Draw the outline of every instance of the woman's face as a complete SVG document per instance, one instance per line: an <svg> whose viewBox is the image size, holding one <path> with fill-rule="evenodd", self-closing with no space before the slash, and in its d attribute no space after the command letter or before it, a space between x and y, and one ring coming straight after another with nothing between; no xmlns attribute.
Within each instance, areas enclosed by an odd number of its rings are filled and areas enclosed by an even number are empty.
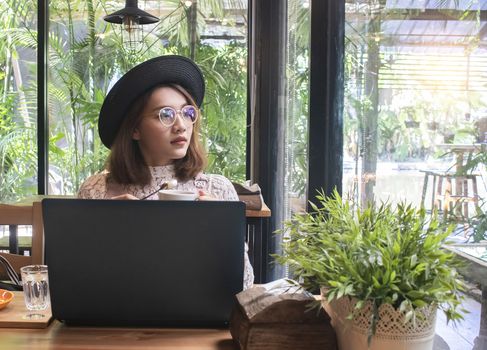
<svg viewBox="0 0 487 350"><path fill-rule="evenodd" d="M184 106L189 104L187 100L183 94L177 90L171 87L159 87L153 91L145 107L142 112L142 118L139 124L134 131L132 136L134 140L138 140L139 146L145 161L150 166L170 165L174 160L183 158L186 154L188 149L193 131L193 124L184 121L180 111L178 113L173 126L166 126L162 124L159 118L159 112L162 107L171 107L178 111Z"/></svg>

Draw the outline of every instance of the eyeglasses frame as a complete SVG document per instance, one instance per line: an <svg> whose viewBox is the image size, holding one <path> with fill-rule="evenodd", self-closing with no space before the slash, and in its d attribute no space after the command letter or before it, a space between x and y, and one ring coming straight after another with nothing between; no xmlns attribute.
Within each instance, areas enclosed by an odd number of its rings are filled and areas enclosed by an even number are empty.
<svg viewBox="0 0 487 350"><path fill-rule="evenodd" d="M179 109L174 108L170 106L165 106L160 108L158 115L159 120L163 126L168 127L168 128L173 126L176 122L177 117L179 116L185 125L194 125L197 121L198 120L200 115L200 111L199 108L191 104L186 104L188 105L185 105ZM168 125L162 122L161 115L161 111L165 108L169 108L175 111L176 115L176 117L172 123L172 124ZM193 122L189 120L184 117L182 111L182 110L187 107L192 107L195 109L196 113L196 117Z"/></svg>

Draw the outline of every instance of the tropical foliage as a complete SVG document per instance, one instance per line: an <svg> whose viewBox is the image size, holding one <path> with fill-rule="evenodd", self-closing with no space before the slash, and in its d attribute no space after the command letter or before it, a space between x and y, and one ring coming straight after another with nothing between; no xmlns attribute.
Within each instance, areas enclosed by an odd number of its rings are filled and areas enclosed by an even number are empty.
<svg viewBox="0 0 487 350"><path fill-rule="evenodd" d="M134 65L149 58L166 53L176 53L192 57L202 66L207 80L208 92L203 109L205 123L202 136L208 148L210 172L222 173L236 181L243 181L245 177L247 91L246 0L199 0L188 7L184 1L147 2L161 19L157 25L145 28L145 42L139 52L128 51L121 42L121 26L107 24L101 17L120 8L124 1L102 0L52 0L50 5L49 68L49 102L50 126L49 155L51 192L74 193L84 178L103 168L107 150L100 144L96 127L98 112L105 95L115 80ZM468 124L462 119L467 105L473 109L485 108L485 96L480 92L452 93L442 91L435 93L415 90L385 89L380 85L381 74L400 62L379 50L385 46L393 47L394 43L384 41L380 22L398 14L387 8L385 1L347 1L345 72L344 155L353 160L357 169L358 183L367 177L374 178L377 162L419 160L435 156L433 145L444 140L454 130L465 130L455 136L457 141L468 136ZM36 0L7 0L0 3L0 92L2 111L9 115L2 123L10 125L0 131L0 159L2 200L13 199L35 192L36 144L36 22ZM309 0L288 0L287 92L286 165L288 191L300 196L305 195L308 163L308 104L310 19ZM478 18L478 11L454 11L459 1L440 0L434 3L441 13L463 20ZM363 193L372 201L374 181ZM420 128L408 128L405 124L411 120L419 123ZM417 12L408 11L403 19L404 23ZM439 125L435 128L424 128L431 123ZM19 140L19 145L8 143L12 139ZM26 157L18 158L21 151Z"/></svg>
<svg viewBox="0 0 487 350"><path fill-rule="evenodd" d="M122 42L121 26L107 24L101 17L118 9L123 3L106 0L57 0L49 2L50 22L48 68L49 147L50 193L74 194L84 178L103 169L107 152L97 136L97 118L103 100L114 81L134 65L155 56L169 53L190 56L202 67L207 81L207 95L203 106L204 124L202 136L208 147L210 172L222 173L236 181L243 181L245 177L246 71L247 53L245 40L246 28L240 17L229 14L233 11L239 14L246 14L244 1L202 0L191 4L174 0L164 2L164 8L155 8L163 15L159 24L146 29L143 43L138 52L128 51ZM36 192L36 70L35 51L37 47L36 9L37 3L33 1L8 0L0 4L1 47L0 64L2 68L0 92L2 97L0 112L2 119L0 125L0 188L2 200L13 200ZM237 28L240 33L226 40L213 40L209 34L202 41L201 34L208 29L207 21L220 24L226 20L226 28ZM236 27L235 19L240 21Z"/></svg>
<svg viewBox="0 0 487 350"><path fill-rule="evenodd" d="M469 115L485 109L485 81L480 88L470 87L472 78L476 75L471 67L472 62L486 59L474 34L481 30L479 19L484 1L457 1L443 0L423 2L355 1L346 1L345 81L344 146L344 156L353 159L356 165L357 186L354 195L360 202L373 201L380 189L374 189L378 177L377 164L381 162L420 162L439 156L435 151L435 144L450 142L472 142L473 122ZM452 22L470 28L472 36L467 35L455 28L449 26ZM437 19L424 17L421 21L415 20L422 17L423 9L438 14ZM448 41L453 34L459 38L455 43ZM451 67L466 67L457 71ZM450 75L439 73L449 71Z"/></svg>
<svg viewBox="0 0 487 350"><path fill-rule="evenodd" d="M288 188L291 196L304 196L307 185L308 149L308 125L309 103L309 55L310 25L310 15L309 8L303 6L303 1L299 0L293 0L288 2L289 13L288 22L289 31L288 36L288 47L287 92L288 98L287 109L286 138L287 180L289 184Z"/></svg>
<svg viewBox="0 0 487 350"><path fill-rule="evenodd" d="M23 53L36 48L36 31L31 29L33 27L35 2L6 0L0 4L0 66L0 198L7 200L15 198L24 194L35 192L37 186L35 178L37 161L36 144L36 87L35 80L30 79L36 72L35 62L24 62L20 58ZM26 72L27 78L21 74L22 70Z"/></svg>

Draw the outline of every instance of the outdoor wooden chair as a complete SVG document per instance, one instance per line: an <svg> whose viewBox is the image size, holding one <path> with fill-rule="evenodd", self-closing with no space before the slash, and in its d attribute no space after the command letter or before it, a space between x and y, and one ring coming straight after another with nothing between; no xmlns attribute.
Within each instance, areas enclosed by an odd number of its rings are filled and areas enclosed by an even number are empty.
<svg viewBox="0 0 487 350"><path fill-rule="evenodd" d="M43 231L42 208L40 202L33 202L32 204L26 205L14 205L0 204L0 225L28 225L32 226L32 240L30 256L15 254L13 252L7 253L0 252L0 255L6 258L10 263L16 272L20 274L20 268L27 265L36 264L43 264L44 258L44 238ZM0 271L0 274L4 275L4 271Z"/></svg>
<svg viewBox="0 0 487 350"><path fill-rule="evenodd" d="M478 206L479 200L477 181L478 174L457 174L454 172L448 172L419 170L425 174L421 202L422 207L425 207L426 196L428 185L429 177L433 178L433 185L431 189L431 210L435 209L442 212L444 218L454 219L457 221L465 221L469 216L469 203L473 203L476 208Z"/></svg>

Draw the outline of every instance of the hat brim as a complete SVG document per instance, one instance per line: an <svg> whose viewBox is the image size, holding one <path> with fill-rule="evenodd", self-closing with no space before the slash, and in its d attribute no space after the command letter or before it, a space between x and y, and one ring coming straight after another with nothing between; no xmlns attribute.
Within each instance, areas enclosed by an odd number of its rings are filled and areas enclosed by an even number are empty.
<svg viewBox="0 0 487 350"><path fill-rule="evenodd" d="M125 117L127 112L136 99L155 86L163 84L176 84L182 86L194 99L198 107L200 107L204 98L205 88L204 77L199 67L191 60L185 57L176 55L168 55L154 58L144 62L134 67L121 77L109 92L104 101L100 111L98 125L100 139L107 148L111 148L120 127Z"/></svg>

